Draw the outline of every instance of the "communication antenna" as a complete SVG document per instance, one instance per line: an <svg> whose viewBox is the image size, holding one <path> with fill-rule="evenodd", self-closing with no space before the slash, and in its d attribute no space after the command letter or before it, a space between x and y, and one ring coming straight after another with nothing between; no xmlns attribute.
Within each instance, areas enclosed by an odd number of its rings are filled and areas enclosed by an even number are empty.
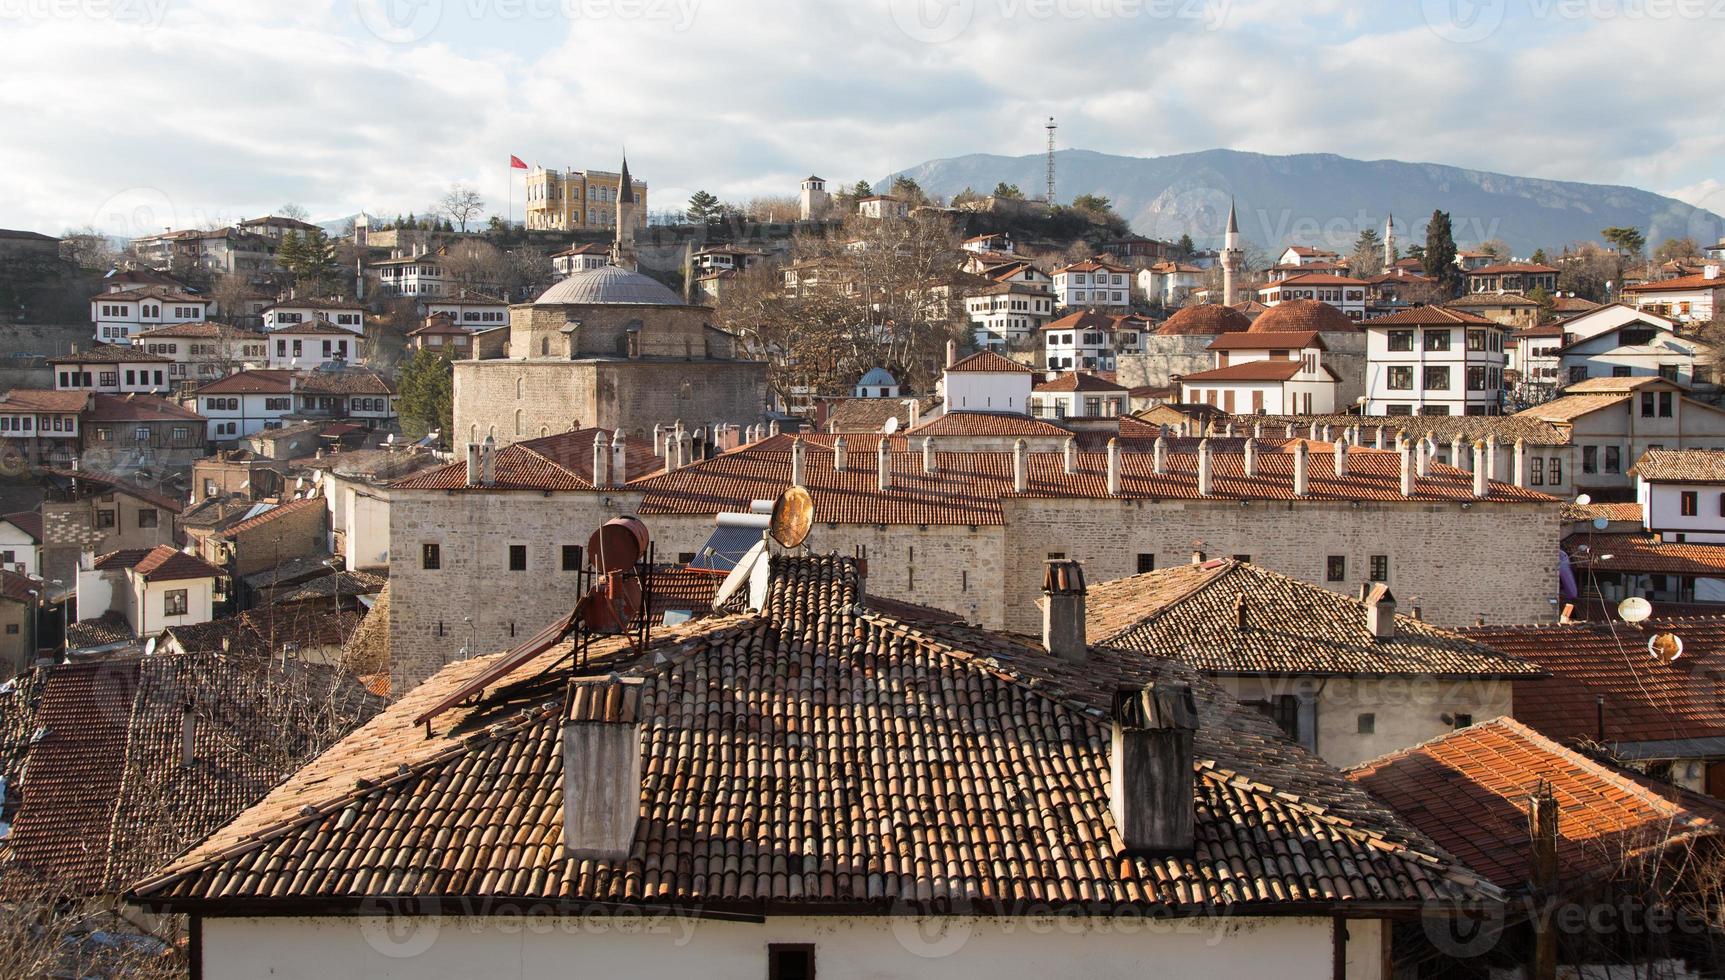
<svg viewBox="0 0 1725 980"><path fill-rule="evenodd" d="M1050 116L1046 125L1047 137L1046 188L1046 202L1052 206L1056 201L1056 167L1055 163L1056 133L1057 127L1054 117Z"/></svg>
<svg viewBox="0 0 1725 980"><path fill-rule="evenodd" d="M882 430L884 434L890 435L895 433L899 430L900 422L896 415L888 418L883 425Z"/></svg>
<svg viewBox="0 0 1725 980"><path fill-rule="evenodd" d="M1633 596L1623 600L1617 607L1618 616L1624 621L1631 624L1637 624L1644 621L1652 615L1652 606L1644 597Z"/></svg>
<svg viewBox="0 0 1725 980"><path fill-rule="evenodd" d="M793 550L805 541L812 525L813 505L812 498L804 486L792 485L786 489L774 503L769 526L769 534L783 547Z"/></svg>

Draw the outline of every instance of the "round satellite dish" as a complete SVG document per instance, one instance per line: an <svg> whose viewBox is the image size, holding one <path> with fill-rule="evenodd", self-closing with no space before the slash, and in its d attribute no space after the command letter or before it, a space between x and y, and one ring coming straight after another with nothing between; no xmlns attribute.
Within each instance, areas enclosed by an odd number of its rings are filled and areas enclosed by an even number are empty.
<svg viewBox="0 0 1725 980"><path fill-rule="evenodd" d="M1617 613L1623 621L1633 624L1642 622L1649 618L1653 611L1650 603L1645 598L1633 596L1621 601L1617 608Z"/></svg>
<svg viewBox="0 0 1725 980"><path fill-rule="evenodd" d="M1659 633L1650 638L1648 645L1648 650L1653 657L1668 665L1681 657L1683 650L1683 643L1680 637L1673 633Z"/></svg>
<svg viewBox="0 0 1725 980"><path fill-rule="evenodd" d="M156 650L158 639L157 637L152 637L145 643L144 652L145 656L150 656L154 654Z"/></svg>
<svg viewBox="0 0 1725 980"><path fill-rule="evenodd" d="M1591 525L1597 530L1603 531L1608 528L1610 522L1608 518L1602 516L1594 518Z"/></svg>
<svg viewBox="0 0 1725 980"><path fill-rule="evenodd" d="M896 433L900 427L900 422L896 415L887 419L882 428L883 433L889 435Z"/></svg>
<svg viewBox="0 0 1725 980"><path fill-rule="evenodd" d="M769 532L774 540L786 548L796 548L806 540L812 524L813 506L812 497L804 487L793 484L783 492L774 504L769 523Z"/></svg>
<svg viewBox="0 0 1725 980"><path fill-rule="evenodd" d="M1575 503L1581 506L1586 506L1592 503L1590 495L1584 493L1577 496Z"/></svg>
<svg viewBox="0 0 1725 980"><path fill-rule="evenodd" d="M617 572L630 568L645 554L649 538L645 524L633 517L612 518L590 535L588 546L588 563L599 572Z"/></svg>

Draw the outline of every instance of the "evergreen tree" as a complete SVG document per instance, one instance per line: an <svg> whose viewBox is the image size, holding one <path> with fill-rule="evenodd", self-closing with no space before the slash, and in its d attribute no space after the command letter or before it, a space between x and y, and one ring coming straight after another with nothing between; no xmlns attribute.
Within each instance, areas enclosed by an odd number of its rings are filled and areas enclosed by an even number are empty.
<svg viewBox="0 0 1725 980"><path fill-rule="evenodd" d="M1451 297L1459 295L1464 285L1462 271L1456 263L1456 247L1453 237L1451 218L1449 214L1435 209L1428 223L1425 246L1421 258L1426 274L1436 279L1441 289Z"/></svg>
<svg viewBox="0 0 1725 980"><path fill-rule="evenodd" d="M1176 247L1179 257L1183 259L1190 259L1195 253L1195 243L1189 234L1182 234L1176 245Z"/></svg>
<svg viewBox="0 0 1725 980"><path fill-rule="evenodd" d="M1635 227L1610 227L1602 230L1601 235L1620 255L1631 258L1639 256L1645 246L1645 236Z"/></svg>
<svg viewBox="0 0 1725 980"><path fill-rule="evenodd" d="M859 180L854 186L852 190L852 196L859 199L873 196L874 193L871 184L865 180Z"/></svg>
<svg viewBox="0 0 1725 980"><path fill-rule="evenodd" d="M1534 251L1530 258L1530 262L1536 264L1547 264L1548 261L1547 256L1543 248L1539 248Z"/></svg>
<svg viewBox="0 0 1725 980"><path fill-rule="evenodd" d="M704 190L697 190L689 199L686 215L689 221L696 223L705 223L718 215L721 209L719 199L714 195Z"/></svg>
<svg viewBox="0 0 1725 980"><path fill-rule="evenodd" d="M297 231L289 230L283 237L276 253L276 264L291 276L297 276L305 259L305 245Z"/></svg>
<svg viewBox="0 0 1725 980"><path fill-rule="evenodd" d="M453 409L453 388L452 367L447 355L424 347L403 365L398 375L398 392L397 409L404 437L415 441L435 429L442 433L442 443L450 444Z"/></svg>
<svg viewBox="0 0 1725 980"><path fill-rule="evenodd" d="M914 205L923 203L927 199L923 190L915 179L907 175L901 175L893 180L891 187L891 194Z"/></svg>
<svg viewBox="0 0 1725 980"><path fill-rule="evenodd" d="M1350 274L1356 277L1376 275L1383 270L1383 242L1376 230L1371 228L1362 229L1358 236L1352 253L1348 260Z"/></svg>
<svg viewBox="0 0 1725 980"><path fill-rule="evenodd" d="M1019 187L1015 184L1008 184L1003 181L998 183L993 192L993 196L997 198L1008 199L1022 199L1023 195Z"/></svg>

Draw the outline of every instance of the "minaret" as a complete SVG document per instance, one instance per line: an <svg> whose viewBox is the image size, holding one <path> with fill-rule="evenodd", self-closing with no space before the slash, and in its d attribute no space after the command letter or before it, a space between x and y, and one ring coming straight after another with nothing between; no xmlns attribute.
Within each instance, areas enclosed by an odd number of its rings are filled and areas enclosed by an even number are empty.
<svg viewBox="0 0 1725 980"><path fill-rule="evenodd" d="M1234 202L1231 199L1222 257L1223 277L1223 305L1232 306L1236 303L1235 281L1240 273L1243 252L1239 244L1239 232Z"/></svg>
<svg viewBox="0 0 1725 980"><path fill-rule="evenodd" d="M1393 213L1387 216L1383 247L1383 263L1385 272L1393 271L1393 267L1396 260L1396 240Z"/></svg>
<svg viewBox="0 0 1725 980"><path fill-rule="evenodd" d="M635 216L637 204L625 154L622 162L616 211L615 241L612 247L610 259L612 265L631 271L636 270L635 230Z"/></svg>

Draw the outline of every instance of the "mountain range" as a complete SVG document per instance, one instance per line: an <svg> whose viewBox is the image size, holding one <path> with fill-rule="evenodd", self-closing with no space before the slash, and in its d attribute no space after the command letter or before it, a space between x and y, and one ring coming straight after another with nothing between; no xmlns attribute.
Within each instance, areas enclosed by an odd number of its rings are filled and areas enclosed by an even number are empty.
<svg viewBox="0 0 1725 980"><path fill-rule="evenodd" d="M1438 164L1358 160L1331 154L1270 155L1223 149L1153 157L1131 157L1070 148L1056 152L1057 199L1068 201L1085 192L1105 196L1139 234L1172 241L1188 233L1199 247L1220 247L1230 201L1236 202L1243 239L1269 251L1290 244L1321 245L1347 254L1362 228L1384 231L1386 216L1394 215L1398 245L1424 242L1425 224L1435 208L1450 212L1454 237L1461 247L1497 238L1523 258L1541 247L1551 253L1580 240L1598 240L1605 227L1639 227L1652 247L1669 238L1689 236L1702 248L1725 238L1725 218L1675 199L1632 187L1520 177ZM926 162L888 176L880 185L883 189L902 173L915 179L927 194L949 197L968 188L987 195L999 181L1017 185L1027 197L1042 197L1045 189L1046 155L1008 156L973 154Z"/></svg>

